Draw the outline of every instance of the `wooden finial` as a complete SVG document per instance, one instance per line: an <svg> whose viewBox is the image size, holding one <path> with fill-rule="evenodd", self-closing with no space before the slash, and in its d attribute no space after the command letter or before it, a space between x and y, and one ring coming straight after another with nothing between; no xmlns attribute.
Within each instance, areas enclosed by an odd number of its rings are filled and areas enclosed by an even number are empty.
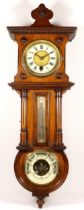
<svg viewBox="0 0 84 210"><path fill-rule="evenodd" d="M46 8L44 4L40 4L38 8L34 9L31 13L31 17L32 15L33 19L35 19L35 20L34 24L31 25L37 27L39 26L42 27L40 26L44 27L49 26L47 27L52 26L54 26L49 22L49 18L50 20L53 16L53 12L47 8Z"/></svg>

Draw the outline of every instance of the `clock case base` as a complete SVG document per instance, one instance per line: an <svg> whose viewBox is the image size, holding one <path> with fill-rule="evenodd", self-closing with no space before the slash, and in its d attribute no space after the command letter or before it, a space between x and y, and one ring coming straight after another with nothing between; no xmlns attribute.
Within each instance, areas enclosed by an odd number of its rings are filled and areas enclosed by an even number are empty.
<svg viewBox="0 0 84 210"><path fill-rule="evenodd" d="M44 203L45 205L45 200L44 202L45 197L48 197L49 195L50 194L39 195L41 194L36 194L32 193L32 197L33 196L37 197L37 204L39 208L42 208L43 206Z"/></svg>

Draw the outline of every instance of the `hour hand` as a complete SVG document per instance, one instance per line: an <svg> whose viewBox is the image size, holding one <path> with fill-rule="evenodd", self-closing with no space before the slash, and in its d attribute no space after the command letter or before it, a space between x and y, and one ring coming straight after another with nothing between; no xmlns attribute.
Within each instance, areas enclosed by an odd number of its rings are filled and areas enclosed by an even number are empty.
<svg viewBox="0 0 84 210"><path fill-rule="evenodd" d="M35 55L41 59L39 60L43 60L47 55L48 57L48 54L43 56L40 56L40 55L36 53Z"/></svg>
<svg viewBox="0 0 84 210"><path fill-rule="evenodd" d="M48 53L44 56L41 58L44 58L48 56L50 56L48 55L54 52L55 51L50 51L52 52Z"/></svg>
<svg viewBox="0 0 84 210"><path fill-rule="evenodd" d="M40 60L42 60L44 56L41 56L37 54L35 54L36 56L40 58Z"/></svg>

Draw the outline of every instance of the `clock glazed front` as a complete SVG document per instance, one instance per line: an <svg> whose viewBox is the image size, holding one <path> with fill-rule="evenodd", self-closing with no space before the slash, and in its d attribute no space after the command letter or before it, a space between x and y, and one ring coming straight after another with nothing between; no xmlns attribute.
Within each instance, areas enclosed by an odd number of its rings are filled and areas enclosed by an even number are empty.
<svg viewBox="0 0 84 210"><path fill-rule="evenodd" d="M38 41L34 41L29 44L28 44L23 53L22 58L22 62L23 68L28 71L34 75L39 76L48 76L48 75L53 73L54 71L58 70L61 64L61 59L62 61L61 55L58 49L53 43L46 40L36 40Z"/></svg>
<svg viewBox="0 0 84 210"><path fill-rule="evenodd" d="M37 202L40 209L44 203L44 198L49 195L49 193L55 190L61 186L67 177L68 171L69 166L67 157L64 151L66 148L63 142L62 137L62 96L65 91L71 88L75 83L70 82L68 76L65 71L65 56L66 44L74 38L76 31L76 27L66 27L56 26L52 25L49 21L53 16L53 12L45 7L46 6L40 3L39 7L33 10L31 14L35 21L31 26L25 26L7 27L10 33L12 38L18 43L18 69L17 73L14 78L14 82L11 82L9 85L19 93L21 97L21 125L20 142L17 148L19 151L16 156L14 166L15 174L20 184L26 189L32 192L32 195L38 198Z"/></svg>

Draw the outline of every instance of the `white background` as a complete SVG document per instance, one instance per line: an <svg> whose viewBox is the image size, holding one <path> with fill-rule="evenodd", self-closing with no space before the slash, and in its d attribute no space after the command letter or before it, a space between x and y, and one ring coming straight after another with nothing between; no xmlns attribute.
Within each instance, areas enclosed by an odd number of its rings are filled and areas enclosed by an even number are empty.
<svg viewBox="0 0 84 210"><path fill-rule="evenodd" d="M66 54L67 52L66 71L70 77L70 81L75 82L75 86L71 90L66 92L63 97L63 138L64 142L67 147L66 153L68 157L70 165L69 173L66 182L56 191L50 194L49 198L46 198L46 202L44 208L55 209L61 210L62 208L67 209L67 204L70 209L74 207L84 209L84 143L84 4L84 0L42 0L2 0L0 6L0 208L6 209L9 208L21 210L30 208L31 209L37 209L36 198L32 197L30 192L28 192L20 186L15 177L13 167L14 159L17 152L15 147L19 144L20 120L20 99L19 95L8 86L9 82L13 81L13 78L17 71L17 44L10 39L6 26L25 25L31 24L33 20L30 16L30 12L41 3L45 3L48 8L52 9L55 14L51 22L55 24L77 26L78 28L77 34L74 40L67 45Z"/></svg>

